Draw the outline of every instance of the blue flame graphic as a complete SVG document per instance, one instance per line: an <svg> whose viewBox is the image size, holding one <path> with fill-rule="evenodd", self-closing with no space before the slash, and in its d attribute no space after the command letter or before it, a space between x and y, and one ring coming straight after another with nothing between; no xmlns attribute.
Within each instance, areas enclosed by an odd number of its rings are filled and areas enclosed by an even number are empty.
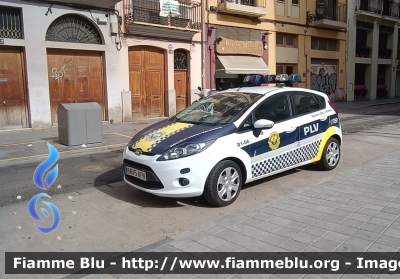
<svg viewBox="0 0 400 279"><path fill-rule="evenodd" d="M49 154L47 159L40 164L39 164L34 173L34 175L33 180L36 186L43 190L47 190L47 187L50 188L56 179L58 175L58 165L56 165L53 169L48 172L46 176L45 177L45 172L49 170L51 166L55 164L59 158L59 154L56 148L51 145L52 144L47 143L49 151ZM44 179L46 184L42 183Z"/></svg>
<svg viewBox="0 0 400 279"><path fill-rule="evenodd" d="M56 206L50 202L42 201L45 205L47 205L51 212L54 217L54 219L53 223L50 227L46 228L35 224L35 226L40 232L45 233L49 233L55 230L58 226L60 222L60 214ZM28 206L28 210L32 218L38 221L42 222L44 221L39 215L36 209L37 203L40 198L45 197L51 198L48 194L42 193L35 195L29 202ZM41 212L47 217L49 216L49 213L45 208L41 208Z"/></svg>

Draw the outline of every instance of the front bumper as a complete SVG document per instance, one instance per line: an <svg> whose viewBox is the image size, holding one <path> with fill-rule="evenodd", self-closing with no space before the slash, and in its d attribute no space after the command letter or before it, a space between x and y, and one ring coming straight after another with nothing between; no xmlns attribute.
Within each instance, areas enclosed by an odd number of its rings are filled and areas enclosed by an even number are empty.
<svg viewBox="0 0 400 279"><path fill-rule="evenodd" d="M198 154L183 158L167 161L156 161L160 155L151 156L143 155L137 156L126 147L123 154L124 180L127 184L143 191L160 196L167 197L194 197L202 195L207 177L211 170L217 162L214 162L214 157L206 150ZM146 181L136 178L125 173L125 165L141 171L146 172ZM185 178L189 180L189 184L185 186L181 186L179 182L179 178ZM191 169L188 173L181 174L182 169Z"/></svg>

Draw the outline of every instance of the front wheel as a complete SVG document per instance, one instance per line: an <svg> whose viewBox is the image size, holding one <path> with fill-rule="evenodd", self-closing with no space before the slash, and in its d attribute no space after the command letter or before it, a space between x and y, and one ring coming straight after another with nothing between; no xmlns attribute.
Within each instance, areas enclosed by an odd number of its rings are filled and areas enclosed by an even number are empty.
<svg viewBox="0 0 400 279"><path fill-rule="evenodd" d="M242 174L240 169L238 165L234 162L229 160L225 160L218 163L213 169L210 173L206 182L204 191L203 195L206 200L210 203L216 206L222 207L227 206L231 204L238 198L242 185Z"/></svg>
<svg viewBox="0 0 400 279"><path fill-rule="evenodd" d="M327 171L332 170L337 166L340 160L341 152L340 145L337 139L336 139L332 137L327 142L324 148L324 150L321 159L317 164L320 168L320 169L325 170Z"/></svg>

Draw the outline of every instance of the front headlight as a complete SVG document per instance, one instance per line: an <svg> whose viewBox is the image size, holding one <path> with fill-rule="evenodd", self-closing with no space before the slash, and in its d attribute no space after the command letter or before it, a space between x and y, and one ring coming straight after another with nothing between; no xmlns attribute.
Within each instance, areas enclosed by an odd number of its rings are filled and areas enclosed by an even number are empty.
<svg viewBox="0 0 400 279"><path fill-rule="evenodd" d="M197 154L203 151L213 144L215 140L211 140L211 141L195 143L188 143L184 145L172 148L160 156L157 160L158 161L164 161L182 158Z"/></svg>

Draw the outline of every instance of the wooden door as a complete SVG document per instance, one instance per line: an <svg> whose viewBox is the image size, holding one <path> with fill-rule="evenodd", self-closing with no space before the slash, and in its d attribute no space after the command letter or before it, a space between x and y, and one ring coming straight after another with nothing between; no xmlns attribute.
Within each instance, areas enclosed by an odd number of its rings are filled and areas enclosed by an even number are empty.
<svg viewBox="0 0 400 279"><path fill-rule="evenodd" d="M132 113L133 117L157 117L164 116L164 93L165 83L164 60L165 59L164 50L153 47L145 46L134 46L129 49L129 65L130 89L132 96Z"/></svg>
<svg viewBox="0 0 400 279"><path fill-rule="evenodd" d="M25 81L24 66L22 49L18 48L0 47L0 129L17 128L24 128L28 127L28 114Z"/></svg>
<svg viewBox="0 0 400 279"><path fill-rule="evenodd" d="M181 111L187 107L187 71L185 70L175 70L174 73L174 82L176 94L176 111L177 113Z"/></svg>
<svg viewBox="0 0 400 279"><path fill-rule="evenodd" d="M57 111L59 104L66 103L74 103L97 102L103 109L103 120L105 120L105 104L103 70L102 54L98 52L76 51L64 50L49 50L47 55L48 63L49 88L50 94L52 124L58 123L57 116Z"/></svg>

